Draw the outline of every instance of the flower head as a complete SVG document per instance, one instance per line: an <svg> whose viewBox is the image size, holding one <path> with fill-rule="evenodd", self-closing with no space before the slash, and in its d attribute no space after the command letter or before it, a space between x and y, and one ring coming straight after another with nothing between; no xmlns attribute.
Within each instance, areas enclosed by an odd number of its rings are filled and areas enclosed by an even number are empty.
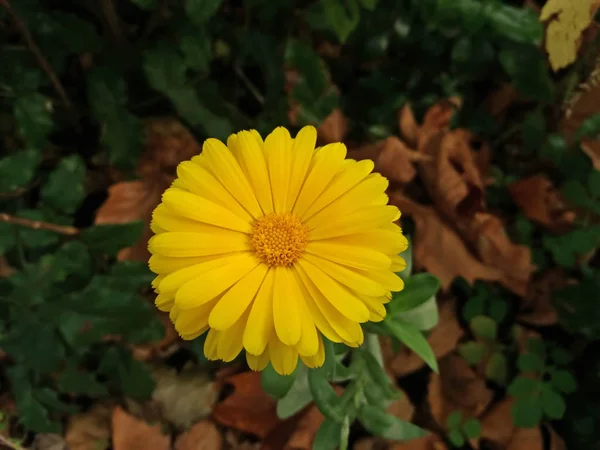
<svg viewBox="0 0 600 450"><path fill-rule="evenodd" d="M204 348L207 358L231 361L245 348L248 365L255 370L262 370L270 361L277 372L289 375L295 368L299 356L308 367L322 366L325 357L322 336L332 341L355 347L363 342L363 333L360 323L383 320L391 292L403 289L403 281L394 273L403 269L406 263L397 255L409 245L399 226L393 223L401 216L396 207L387 205L387 180L373 171L373 162L346 159L346 147L339 142L315 149L316 129L308 125L293 138L285 128L276 128L264 141L256 131L243 131L229 137L226 145L215 139L207 139L201 154L178 165L176 182L164 193L161 204L153 212L150 268L158 275L152 284L157 293L156 304L159 309L168 311L178 333L185 339L192 339L208 331Z"/></svg>

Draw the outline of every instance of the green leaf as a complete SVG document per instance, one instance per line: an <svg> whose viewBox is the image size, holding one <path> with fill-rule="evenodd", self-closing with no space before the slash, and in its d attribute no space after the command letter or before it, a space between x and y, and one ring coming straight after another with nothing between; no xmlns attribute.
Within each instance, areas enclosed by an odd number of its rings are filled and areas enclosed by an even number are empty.
<svg viewBox="0 0 600 450"><path fill-rule="evenodd" d="M366 9L370 11L373 11L376 7L378 3L379 0L359 0L361 5Z"/></svg>
<svg viewBox="0 0 600 450"><path fill-rule="evenodd" d="M556 236L546 235L543 239L544 247L551 252L554 259L558 265L569 269L577 263L577 257L594 249L600 245L600 226L594 225L582 228L578 228L564 234Z"/></svg>
<svg viewBox="0 0 600 450"><path fill-rule="evenodd" d="M473 341L469 341L458 346L458 351L461 356L471 365L475 365L482 361L485 356L487 352L487 346L482 342Z"/></svg>
<svg viewBox="0 0 600 450"><path fill-rule="evenodd" d="M217 11L223 0L185 0L185 10L188 17L191 21L198 25L202 25L208 21Z"/></svg>
<svg viewBox="0 0 600 450"><path fill-rule="evenodd" d="M286 376L278 374L274 369L270 363L261 373L261 384L265 392L275 398L281 398L286 395L296 380L296 370L291 374Z"/></svg>
<svg viewBox="0 0 600 450"><path fill-rule="evenodd" d="M491 356L487 363L485 370L485 374L486 378L495 382L503 386L506 383L508 375L508 366L506 358L501 352L494 352Z"/></svg>
<svg viewBox="0 0 600 450"><path fill-rule="evenodd" d="M539 338L529 338L527 342L527 350L531 353L537 355L544 362L546 358L546 348L545 344L543 340Z"/></svg>
<svg viewBox="0 0 600 450"><path fill-rule="evenodd" d="M96 225L82 231L81 236L82 241L88 245L90 251L107 254L108 255L114 255L122 248L133 245L141 236L144 224L141 220L124 224L108 224Z"/></svg>
<svg viewBox="0 0 600 450"><path fill-rule="evenodd" d="M79 371L72 367L70 367L61 373L58 379L58 388L61 392L69 394L79 394L88 395L94 397L102 396L108 394L107 389L102 384L97 381L96 377L89 373Z"/></svg>
<svg viewBox="0 0 600 450"><path fill-rule="evenodd" d="M600 132L600 114L596 113L582 121L580 126L576 133L577 138L588 137L595 138Z"/></svg>
<svg viewBox="0 0 600 450"><path fill-rule="evenodd" d="M125 291L130 291L148 287L156 276L155 274L150 271L147 263L139 261L119 261L112 265L108 273L109 277L108 281L111 287Z"/></svg>
<svg viewBox="0 0 600 450"><path fill-rule="evenodd" d="M313 442L313 450L333 450L337 449L340 443L340 439L342 430L342 423L326 418L321 424Z"/></svg>
<svg viewBox="0 0 600 450"><path fill-rule="evenodd" d="M519 398L512 407L511 412L514 422L517 427L529 428L537 426L541 422L543 414L541 406L538 398L534 396Z"/></svg>
<svg viewBox="0 0 600 450"><path fill-rule="evenodd" d="M115 347L112 347L107 350L98 367L98 371L103 374L122 390L125 394L140 400L148 399L154 389L155 384L150 372L145 364L132 358L129 352L123 349Z"/></svg>
<svg viewBox="0 0 600 450"><path fill-rule="evenodd" d="M286 419L294 415L313 401L308 382L308 369L303 364L295 370L296 376L295 381L287 392L277 403L277 414L279 418Z"/></svg>
<svg viewBox="0 0 600 450"><path fill-rule="evenodd" d="M19 421L26 429L41 433L60 433L61 429L60 424L50 418L48 409L36 397L29 380L21 378L17 383L17 377L23 377L24 374L19 371L9 369L9 376L15 397Z"/></svg>
<svg viewBox="0 0 600 450"><path fill-rule="evenodd" d="M48 135L53 128L52 111L52 103L48 98L38 93L33 93L28 95L20 97L15 101L14 108L14 115L18 125L18 130L19 134L24 140L28 146L39 151L45 145Z"/></svg>
<svg viewBox="0 0 600 450"><path fill-rule="evenodd" d="M411 277L413 268L412 245L409 245L407 249L400 253L399 256L403 258L406 263L406 267L402 271L397 274L401 276L405 283L405 290L406 288L406 284L407 280ZM410 237L406 236L409 242L411 241Z"/></svg>
<svg viewBox="0 0 600 450"><path fill-rule="evenodd" d="M88 74L87 84L88 94L91 109L95 117L102 125L101 142L108 147L111 162L122 168L134 168L142 149L142 126L141 121L127 110L127 84L116 70L108 68L96 68Z"/></svg>
<svg viewBox="0 0 600 450"><path fill-rule="evenodd" d="M10 224L4 222L0 222L0 256L12 249L15 244L15 234L13 230L13 226Z"/></svg>
<svg viewBox="0 0 600 450"><path fill-rule="evenodd" d="M470 322L470 327L474 335L478 338L488 341L495 341L497 337L497 324L492 318L488 316L481 315L473 318Z"/></svg>
<svg viewBox="0 0 600 450"><path fill-rule="evenodd" d="M524 397L533 395L537 391L539 386L539 382L535 380L529 378L523 377L518 377L508 386L508 394L514 397Z"/></svg>
<svg viewBox="0 0 600 450"><path fill-rule="evenodd" d="M72 155L62 159L58 165L50 175L46 183L41 190L41 197L47 204L60 211L69 214L73 214L85 196L85 191L84 184L86 173L86 168L84 160L78 155Z"/></svg>
<svg viewBox="0 0 600 450"><path fill-rule="evenodd" d="M480 296L475 296L469 298L463 309L463 316L466 321L470 322L477 316L483 315L485 312L485 303L484 299Z"/></svg>
<svg viewBox="0 0 600 450"><path fill-rule="evenodd" d="M550 386L546 386L541 390L540 403L542 408L546 416L553 420L557 420L562 418L565 412L566 408L566 404L562 396L551 388Z"/></svg>
<svg viewBox="0 0 600 450"><path fill-rule="evenodd" d="M360 354L364 361L369 375L372 380L372 385L378 388L386 398L389 398L398 392L392 381L386 373L384 368L374 355L368 351L364 351Z"/></svg>
<svg viewBox="0 0 600 450"><path fill-rule="evenodd" d="M572 355L569 352L562 348L554 348L551 353L551 357L553 362L558 365L565 365L571 363L573 359Z"/></svg>
<svg viewBox="0 0 600 450"><path fill-rule="evenodd" d="M468 418L462 425L462 430L469 439L473 439L479 437L481 433L481 425L480 421L475 418Z"/></svg>
<svg viewBox="0 0 600 450"><path fill-rule="evenodd" d="M16 152L0 159L0 192L7 192L15 190L27 184L33 179L40 161L40 152L33 149L29 149Z"/></svg>
<svg viewBox="0 0 600 450"><path fill-rule="evenodd" d="M374 435L383 437L387 439L402 441L407 441L419 438L427 435L427 432L413 424L402 420L396 417L386 413L383 409L370 405L364 404L359 411L358 419L365 429Z"/></svg>
<svg viewBox="0 0 600 450"><path fill-rule="evenodd" d="M392 299L388 305L391 314L395 314L399 312L404 312L412 310L420 306L430 300L436 294L440 287L440 283L438 278L428 273L420 273L411 276L406 279L404 289L398 292L392 293Z"/></svg>
<svg viewBox="0 0 600 450"><path fill-rule="evenodd" d="M394 314L394 317L403 321L411 324L420 330L425 331L430 330L436 326L439 320L439 312L436 297L432 296L429 300L413 309L405 312L401 312Z"/></svg>
<svg viewBox="0 0 600 450"><path fill-rule="evenodd" d="M446 426L449 430L458 428L462 421L463 417L461 412L457 410L458 411L453 411L449 414L447 419L446 422Z"/></svg>
<svg viewBox="0 0 600 450"><path fill-rule="evenodd" d="M557 390L567 394L575 392L577 388L577 384L575 379L573 375L569 371L565 370L557 370L552 373L551 378L551 383L553 387Z"/></svg>
<svg viewBox="0 0 600 450"><path fill-rule="evenodd" d="M600 197L600 172L598 171L595 171L591 172L588 178L588 189L593 197Z"/></svg>
<svg viewBox="0 0 600 450"><path fill-rule="evenodd" d="M546 68L546 61L545 57L540 50L532 46L520 45L516 45L512 48L506 48L500 51L498 55L499 61L506 72L512 79L514 87L519 91L527 95L537 101L544 103L549 103L553 101L554 93L554 86Z"/></svg>
<svg viewBox="0 0 600 450"><path fill-rule="evenodd" d="M318 368L312 369L322 372L326 379L331 380L335 379L336 373L337 361L334 348L333 342L329 341L327 338L323 337L324 350L325 354L325 360L322 366Z"/></svg>
<svg viewBox="0 0 600 450"><path fill-rule="evenodd" d="M425 362L434 372L438 372L438 365L435 355L428 342L420 331L412 325L399 320L388 319L389 315L384 321L384 325L395 337L412 350L425 361Z"/></svg>
<svg viewBox="0 0 600 450"><path fill-rule="evenodd" d="M360 10L356 0L348 0L344 2L337 0L323 0L320 4L324 11L324 14L332 30L338 38L340 42L344 43L357 26L360 19Z"/></svg>
<svg viewBox="0 0 600 450"><path fill-rule="evenodd" d="M322 373L312 370L308 370L308 382L312 396L318 408L324 416L334 421L341 423L344 419L345 413L337 395L332 387Z"/></svg>
<svg viewBox="0 0 600 450"><path fill-rule="evenodd" d="M544 370L545 366L544 362L538 355L530 353L522 354L518 357L517 363L518 367L521 372L540 372Z"/></svg>
<svg viewBox="0 0 600 450"><path fill-rule="evenodd" d="M585 206L589 204L590 200L587 190L584 186L582 182L574 180L567 180L561 187L561 192L565 198L568 202L574 205L581 206Z"/></svg>
<svg viewBox="0 0 600 450"><path fill-rule="evenodd" d="M136 5L141 9L146 10L152 10L156 8L158 4L158 0L129 0Z"/></svg>
<svg viewBox="0 0 600 450"><path fill-rule="evenodd" d="M448 434L448 438L454 447L460 448L463 447L465 443L465 439L462 433L457 429L451 429L449 433Z"/></svg>
<svg viewBox="0 0 600 450"><path fill-rule="evenodd" d="M500 323L505 317L508 311L508 307L506 302L500 299L495 298L491 298L489 304L489 315L496 323Z"/></svg>
<svg viewBox="0 0 600 450"><path fill-rule="evenodd" d="M184 56L184 62L186 66L199 72L204 73L208 72L212 57L211 39L204 28L189 26L183 26L180 31L179 44L181 51Z"/></svg>

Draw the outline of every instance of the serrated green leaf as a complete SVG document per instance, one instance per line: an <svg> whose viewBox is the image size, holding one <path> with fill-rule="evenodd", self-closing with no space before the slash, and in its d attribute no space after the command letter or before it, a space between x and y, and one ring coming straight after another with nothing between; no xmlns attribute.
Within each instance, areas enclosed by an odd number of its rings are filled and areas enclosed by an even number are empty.
<svg viewBox="0 0 600 450"><path fill-rule="evenodd" d="M49 133L53 129L52 110L52 103L48 98L38 93L33 93L28 95L20 97L15 101L14 108L14 115L18 125L18 130L19 134L30 148L41 150L45 144Z"/></svg>
<svg viewBox="0 0 600 450"><path fill-rule="evenodd" d="M569 371L565 370L557 370L552 373L551 378L551 383L554 388L559 391L567 394L575 392L577 388L577 383L574 376Z"/></svg>
<svg viewBox="0 0 600 450"><path fill-rule="evenodd" d="M316 405L324 416L334 421L341 423L345 416L345 412L339 398L332 387L322 373L312 370L308 370L308 380L311 393Z"/></svg>
<svg viewBox="0 0 600 450"><path fill-rule="evenodd" d="M308 370L305 365L300 365L295 372L295 381L284 396L277 402L277 414L279 418L284 420L296 414L310 403L312 402L312 396L308 382Z"/></svg>
<svg viewBox="0 0 600 450"><path fill-rule="evenodd" d="M514 422L517 427L529 428L537 426L541 422L543 414L539 399L534 396L530 396L519 398L512 407L511 412Z"/></svg>
<svg viewBox="0 0 600 450"><path fill-rule="evenodd" d="M485 356L487 352L487 346L482 342L473 341L469 341L458 346L458 351L461 356L471 365L475 365L482 361Z"/></svg>
<svg viewBox="0 0 600 450"><path fill-rule="evenodd" d="M204 28L189 26L184 26L180 31L179 44L181 51L184 56L184 65L201 73L206 73L209 69L212 57L211 39Z"/></svg>
<svg viewBox="0 0 600 450"><path fill-rule="evenodd" d="M438 372L438 365L435 355L428 342L420 331L412 325L396 319L389 319L387 316L383 323L386 328L398 339L422 358L425 362L434 372Z"/></svg>
<svg viewBox="0 0 600 450"><path fill-rule="evenodd" d="M461 412L457 410L458 411L453 411L449 414L447 419L446 422L446 428L450 430L458 428L462 421L463 417Z"/></svg>
<svg viewBox="0 0 600 450"><path fill-rule="evenodd" d="M508 375L508 364L505 356L501 352L497 352L492 354L486 365L485 372L486 378L495 382L501 385L505 385Z"/></svg>
<svg viewBox="0 0 600 450"><path fill-rule="evenodd" d="M40 155L39 151L32 149L18 151L0 159L0 192L10 192L24 186L32 180L35 175L38 166L40 162Z"/></svg>
<svg viewBox="0 0 600 450"><path fill-rule="evenodd" d="M514 397L525 397L530 396L536 393L539 387L539 382L535 380L529 378L523 377L518 377L508 386L508 394Z"/></svg>
<svg viewBox="0 0 600 450"><path fill-rule="evenodd" d="M133 359L127 351L120 348L112 347L107 350L99 364L98 371L103 374L117 386L127 395L142 400L148 399L154 389L155 383L149 370L143 362Z"/></svg>
<svg viewBox="0 0 600 450"><path fill-rule="evenodd" d="M69 214L73 214L85 196L85 191L84 184L86 173L86 168L84 160L79 155L72 155L62 159L54 170L50 174L48 180L43 187L41 191L41 197L47 204L60 211Z"/></svg>
<svg viewBox="0 0 600 450"><path fill-rule="evenodd" d="M438 278L428 273L420 273L411 276L406 279L404 289L398 292L392 293L392 299L388 305L389 310L391 314L395 314L399 312L406 312L414 309L430 300L438 291L440 287L440 283Z"/></svg>
<svg viewBox="0 0 600 450"><path fill-rule="evenodd" d="M481 433L481 425L480 421L475 418L468 418L462 425L462 430L468 439L473 439L479 437Z"/></svg>
<svg viewBox="0 0 600 450"><path fill-rule="evenodd" d="M407 441L419 438L427 435L427 432L414 424L404 421L396 417L386 413L382 408L364 404L359 411L358 419L365 429L374 435L383 437L387 439L391 439L401 441Z"/></svg>
<svg viewBox="0 0 600 450"><path fill-rule="evenodd" d="M313 442L313 450L333 450L337 449L340 443L340 439L342 430L342 424L327 418L326 418L321 424Z"/></svg>
<svg viewBox="0 0 600 450"><path fill-rule="evenodd" d="M281 375L275 371L270 363L261 373L261 384L265 392L269 395L276 398L283 398L288 392L296 380L296 370L287 376Z"/></svg>
<svg viewBox="0 0 600 450"><path fill-rule="evenodd" d="M31 229L24 227L18 227L17 229L20 237L26 247L33 248L37 248L49 246L58 242L61 236L52 231L40 229ZM34 210L21 210L14 214L18 217L23 217L32 220L52 223L60 225L64 225L64 219L60 220L48 210L36 209Z"/></svg>
<svg viewBox="0 0 600 450"><path fill-rule="evenodd" d="M124 224L105 224L93 226L82 231L81 236L82 241L88 245L90 251L102 253L109 255L114 255L122 248L133 245L141 236L144 224L141 220Z"/></svg>
<svg viewBox="0 0 600 450"><path fill-rule="evenodd" d="M77 370L73 367L69 367L61 373L58 379L58 388L61 392L69 394L77 394L88 395L94 397L102 396L108 394L107 389L91 374Z"/></svg>
<svg viewBox="0 0 600 450"><path fill-rule="evenodd" d="M519 355L517 362L518 367L520 371L525 372L539 372L543 370L545 366L544 362L538 355L529 353Z"/></svg>
<svg viewBox="0 0 600 450"><path fill-rule="evenodd" d="M473 318L470 322L470 327L474 335L478 338L488 341L495 341L497 337L497 325L495 321L489 316L480 315Z"/></svg>
<svg viewBox="0 0 600 450"><path fill-rule="evenodd" d="M202 25L208 21L217 11L223 0L185 0L185 10L188 17L191 21L198 25Z"/></svg>
<svg viewBox="0 0 600 450"><path fill-rule="evenodd" d="M156 275L150 271L147 263L139 261L119 261L113 265L112 265L108 273L109 277L107 281L110 286L119 289L130 291L135 290L149 286Z"/></svg>
<svg viewBox="0 0 600 450"><path fill-rule="evenodd" d="M544 386L541 391L540 400L541 407L543 410L546 416L553 420L557 420L562 418L565 412L566 408L566 404L563 397L549 386Z"/></svg>

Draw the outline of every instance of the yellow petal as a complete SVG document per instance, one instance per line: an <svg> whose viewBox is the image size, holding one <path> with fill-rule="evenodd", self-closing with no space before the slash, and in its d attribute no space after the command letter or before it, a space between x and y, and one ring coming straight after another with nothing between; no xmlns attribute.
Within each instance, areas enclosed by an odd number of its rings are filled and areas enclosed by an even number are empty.
<svg viewBox="0 0 600 450"><path fill-rule="evenodd" d="M214 268L214 269L204 272L186 283L177 291L175 298L175 302L178 307L182 309L188 309L197 307L208 302L223 292L230 287L260 263L251 255L246 253L240 255L239 259L234 262Z"/></svg>
<svg viewBox="0 0 600 450"><path fill-rule="evenodd" d="M256 371L261 371L265 369L269 362L269 354L267 349L262 354L258 355L253 355L249 353L246 353L246 357L247 363L251 370Z"/></svg>
<svg viewBox="0 0 600 450"><path fill-rule="evenodd" d="M285 345L274 336L269 342L268 348L270 360L273 367L276 372L282 375L290 375L295 369L297 364L298 356L297 350L294 347Z"/></svg>
<svg viewBox="0 0 600 450"><path fill-rule="evenodd" d="M257 130L253 129L251 129L250 132L256 140L258 142L259 146L261 149L262 151L264 144L264 142L260 134Z"/></svg>
<svg viewBox="0 0 600 450"><path fill-rule="evenodd" d="M207 335L204 345L204 353L207 359L213 361L219 359L217 349L219 341L219 332L215 330L210 329Z"/></svg>
<svg viewBox="0 0 600 450"><path fill-rule="evenodd" d="M216 301L212 301L197 308L181 311L174 324L176 330L182 335L190 335L195 333L202 329L206 329L208 325L208 318L212 310L215 305Z"/></svg>
<svg viewBox="0 0 600 450"><path fill-rule="evenodd" d="M403 271L406 267L406 262L401 256L397 255L393 255L391 257L392 264L389 269L396 273Z"/></svg>
<svg viewBox="0 0 600 450"><path fill-rule="evenodd" d="M362 181L314 215L303 222L312 230L322 223L327 223L331 220L342 215L349 214L372 204L374 199L382 195L389 183L385 178L378 174L372 174Z"/></svg>
<svg viewBox="0 0 600 450"><path fill-rule="evenodd" d="M268 266L264 264L259 264L226 292L219 301L210 314L209 323L210 327L219 330L225 330L232 326L246 310L254 298L268 270Z"/></svg>
<svg viewBox="0 0 600 450"><path fill-rule="evenodd" d="M382 321L386 316L387 312L383 303L382 300L386 300L385 297L374 297L357 294L360 300L363 301L369 310L370 314L369 321L378 322Z"/></svg>
<svg viewBox="0 0 600 450"><path fill-rule="evenodd" d="M319 342L318 343L318 350L316 354L311 356L306 356L300 355L301 359L306 366L310 368L316 368L321 367L324 363L326 357L325 352L324 345L320 336L318 338Z"/></svg>
<svg viewBox="0 0 600 450"><path fill-rule="evenodd" d="M352 245L361 248L369 248L384 253L389 256L397 254L405 250L408 246L408 240L399 232L391 231L388 229L380 228L374 230L327 239L326 242L331 243Z"/></svg>
<svg viewBox="0 0 600 450"><path fill-rule="evenodd" d="M367 277L358 271L346 268L340 265L309 254L304 254L303 259L311 264L327 275L340 283L365 295L377 296L381 296L385 294L386 290L383 286ZM320 284L316 282L317 285L320 289Z"/></svg>
<svg viewBox="0 0 600 450"><path fill-rule="evenodd" d="M174 296L165 294L158 294L155 300L155 306L161 311L165 312L169 312L173 306L174 302Z"/></svg>
<svg viewBox="0 0 600 450"><path fill-rule="evenodd" d="M253 188L260 206L265 214L273 212L273 201L271 193L271 186L265 158L263 152L256 139L251 132L245 131L238 133L236 142L237 150L236 157L245 174L248 178Z"/></svg>
<svg viewBox="0 0 600 450"><path fill-rule="evenodd" d="M173 293L186 283L198 277L207 272L224 265L235 263L247 257L248 256L242 253L238 253L233 255L217 258L178 270L163 276L163 278L158 286L160 293Z"/></svg>
<svg viewBox="0 0 600 450"><path fill-rule="evenodd" d="M383 253L363 247L332 242L331 240L309 242L305 251L310 254L324 258L330 261L351 267L365 270L372 269L388 269L391 265L391 259Z"/></svg>
<svg viewBox="0 0 600 450"><path fill-rule="evenodd" d="M274 270L269 270L265 277L253 303L249 318L244 333L243 343L247 352L254 355L259 355L264 352L270 337L273 333L274 326L273 321L273 290Z"/></svg>
<svg viewBox="0 0 600 450"><path fill-rule="evenodd" d="M226 256L230 256L229 254L225 255L220 254L216 255L212 255L191 257L171 257L156 255L152 255L149 260L149 266L151 271L158 274L166 274L197 264Z"/></svg>
<svg viewBox="0 0 600 450"><path fill-rule="evenodd" d="M373 161L369 160L355 161L345 160L345 163L340 171L334 177L319 197L315 199L302 216L303 220L314 215L357 184L371 173L374 167Z"/></svg>
<svg viewBox="0 0 600 450"><path fill-rule="evenodd" d="M306 176L308 170L314 153L317 136L317 132L314 126L305 126L299 131L294 140L292 151L292 155L293 161L292 165L293 169L290 174L287 204L289 208L294 205Z"/></svg>
<svg viewBox="0 0 600 450"><path fill-rule="evenodd" d="M175 213L190 219L229 229L246 233L251 232L251 223L241 218L222 206L191 193L177 188L169 188L163 195L162 199L165 205Z"/></svg>
<svg viewBox="0 0 600 450"><path fill-rule="evenodd" d="M264 145L273 198L274 210L278 213L287 212L287 201L292 159L292 140L288 130L282 127L278 127L270 134L267 137Z"/></svg>
<svg viewBox="0 0 600 450"><path fill-rule="evenodd" d="M308 308L303 299L301 299L299 303L300 308L299 308L301 324L301 336L296 348L301 356L313 356L319 351L319 339L315 323L309 312Z"/></svg>
<svg viewBox="0 0 600 450"><path fill-rule="evenodd" d="M334 218L330 221L326 223L320 223L310 234L312 240L318 240L331 238L369 231L379 227L387 223L394 221L399 213L398 209L394 206L369 206L349 214Z"/></svg>
<svg viewBox="0 0 600 450"><path fill-rule="evenodd" d="M344 342L354 342L354 346L362 344L362 333L360 325L356 322L349 319L345 316L331 303L327 299L316 286L305 271L301 267L297 267L297 271L315 303L317 307L321 312L327 321ZM368 316L368 311L365 305L366 315Z"/></svg>
<svg viewBox="0 0 600 450"><path fill-rule="evenodd" d="M248 317L248 312L246 311L229 329L219 332L219 340L217 348L218 357L225 362L229 362L235 359L243 349L243 335Z"/></svg>
<svg viewBox="0 0 600 450"><path fill-rule="evenodd" d="M158 293L158 289L160 284L165 277L165 275L159 275L153 279L151 283L151 287Z"/></svg>
<svg viewBox="0 0 600 450"><path fill-rule="evenodd" d="M376 282L380 284L387 290L395 292L401 291L404 287L404 283L401 277L395 273L390 270L378 270L376 271L362 271L363 274Z"/></svg>
<svg viewBox="0 0 600 450"><path fill-rule="evenodd" d="M148 247L150 253L166 257L198 257L250 250L249 240L246 234L223 229L223 232L216 233L169 232L154 236L149 240Z"/></svg>
<svg viewBox="0 0 600 450"><path fill-rule="evenodd" d="M221 183L238 202L255 218L261 217L262 212L249 182L231 151L219 140L210 138L206 140L203 146L204 163L208 169Z"/></svg>
<svg viewBox="0 0 600 450"><path fill-rule="evenodd" d="M201 328L192 333L188 334L180 334L181 338L184 340L193 340L203 334L209 329L208 325L207 325L203 328Z"/></svg>
<svg viewBox="0 0 600 450"><path fill-rule="evenodd" d="M181 311L180 310L176 305L173 305L171 308L170 312L169 310L169 316L170 320L174 323L177 319Z"/></svg>
<svg viewBox="0 0 600 450"><path fill-rule="evenodd" d="M314 154L309 172L301 189L296 202L293 208L293 212L297 215L302 216L314 200L318 198L328 184L340 169L346 155L346 147L340 143L336 143L327 145L321 148Z"/></svg>
<svg viewBox="0 0 600 450"><path fill-rule="evenodd" d="M302 300L301 291L290 269L286 267L279 266L274 268L273 299L273 310L274 328L279 339L286 345L297 345L301 335L300 306L299 304Z"/></svg>
<svg viewBox="0 0 600 450"><path fill-rule="evenodd" d="M219 181L204 167L191 161L184 161L178 165L177 172L181 185L191 192L215 203L223 206L246 221L251 221L252 217Z"/></svg>
<svg viewBox="0 0 600 450"><path fill-rule="evenodd" d="M157 227L166 231L181 232L189 232L204 233L223 230L224 228L190 219L177 214L172 211L163 203L160 203L155 209L152 214L152 227L155 228Z"/></svg>

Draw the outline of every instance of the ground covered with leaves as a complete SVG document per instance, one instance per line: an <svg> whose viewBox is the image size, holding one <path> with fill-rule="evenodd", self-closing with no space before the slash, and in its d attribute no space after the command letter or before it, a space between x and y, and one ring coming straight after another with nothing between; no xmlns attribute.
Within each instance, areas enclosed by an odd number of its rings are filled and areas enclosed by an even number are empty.
<svg viewBox="0 0 600 450"><path fill-rule="evenodd" d="M415 423L430 433L405 443L407 432L365 420L349 425L349 449L408 449L587 450L600 445L600 310L597 303L600 292L600 69L597 0L331 0L296 2L277 0L74 0L0 0L0 447L45 450L110 450L291 449L333 448L318 430L325 418L311 399L305 372L284 378L249 371L243 359L229 364L208 363L203 354L203 338L181 342L166 315L155 310L148 261L149 216L174 178L177 164L201 152L202 140L252 128L264 134L281 124L295 131L305 124L317 125L319 144L344 141L353 159L373 159L376 169L390 180L389 201L402 210L402 225L412 244L407 255L414 275L406 282L405 298L424 298L421 306L408 312L433 349L435 360L426 362L394 337L380 338L383 367L400 393L386 403L389 416ZM340 372L334 387L339 396L350 387ZM441 288L432 302L431 284ZM429 370L437 358L438 374Z"/></svg>

